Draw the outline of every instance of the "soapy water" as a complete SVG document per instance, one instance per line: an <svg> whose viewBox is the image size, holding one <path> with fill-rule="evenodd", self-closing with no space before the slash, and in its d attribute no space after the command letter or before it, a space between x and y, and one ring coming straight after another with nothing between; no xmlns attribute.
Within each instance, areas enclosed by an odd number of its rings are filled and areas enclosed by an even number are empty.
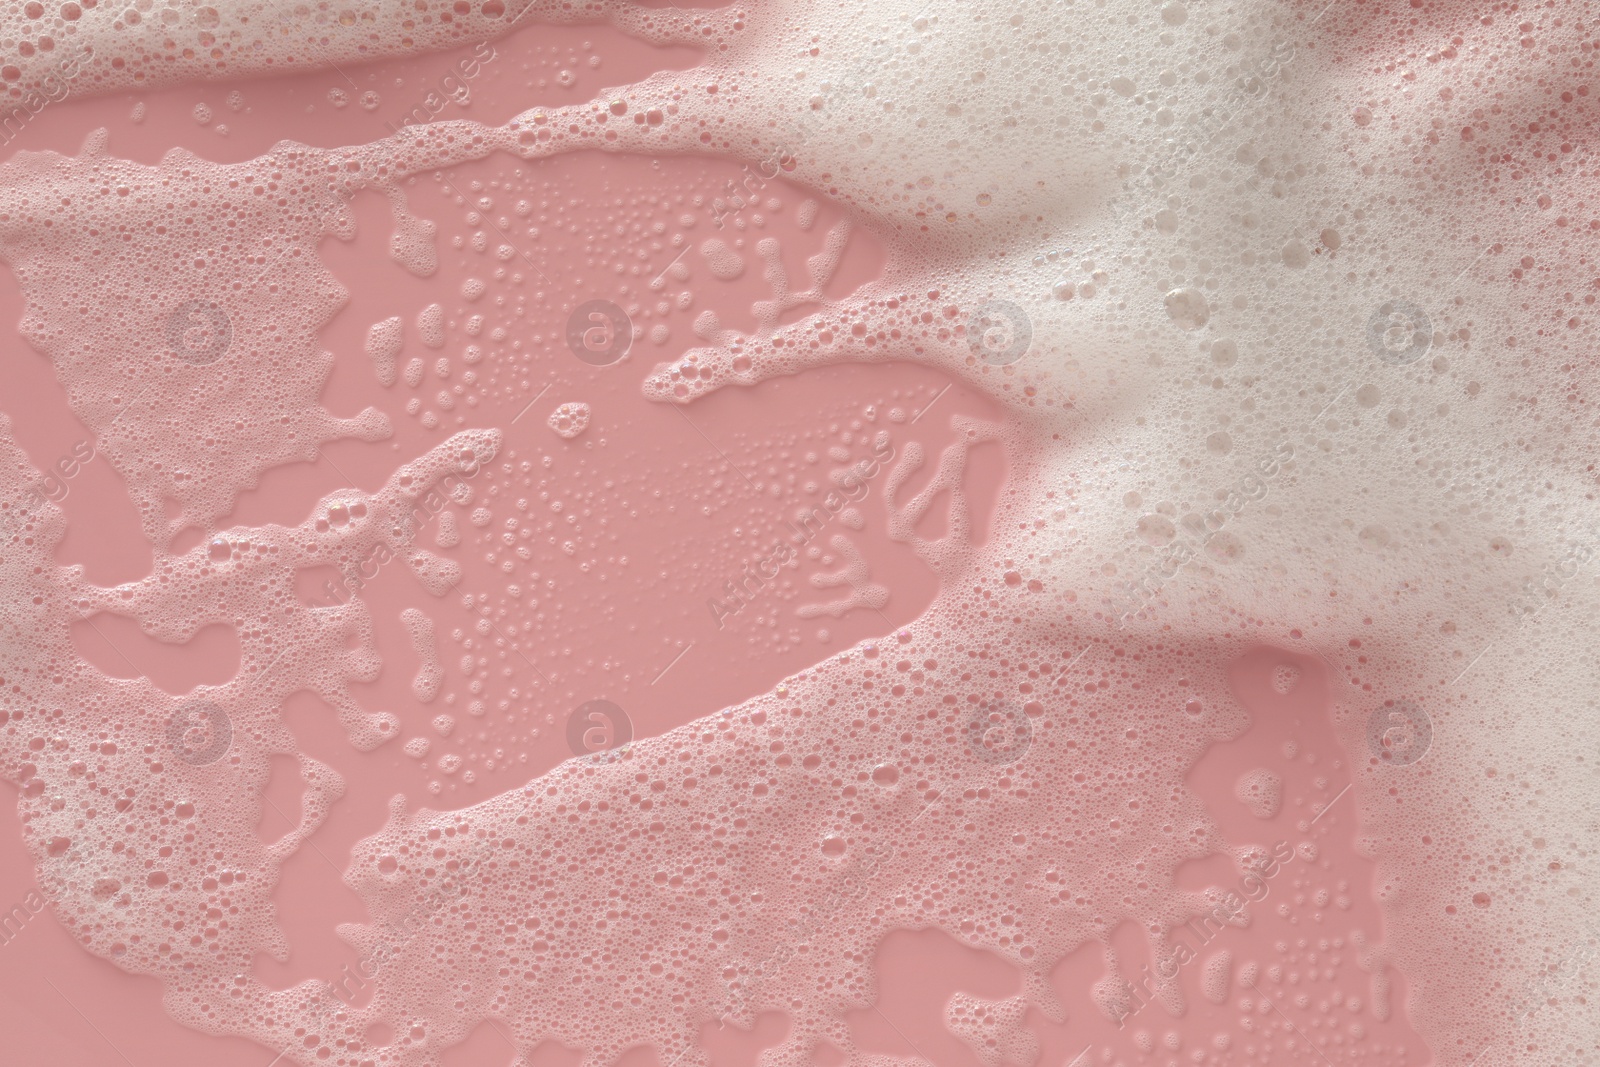
<svg viewBox="0 0 1600 1067"><path fill-rule="evenodd" d="M496 39L495 71L559 22L702 51L701 63L485 123L448 113L339 150L287 142L237 163L178 149L152 164L116 158L99 131L74 155L21 151L0 169L0 249L23 293L22 327L125 488L154 559L147 576L103 585L58 560L67 506L7 430L3 762L44 897L86 952L162 982L165 1009L188 1027L251 1038L288 1063L432 1064L487 1025L502 1035L496 1062L528 1063L550 1039L601 1065L649 1044L661 1065L705 1062L704 1029L788 1017L762 1063L928 1061L919 1041L878 1047L853 1016L889 995L874 969L893 930L931 930L1004 961L1018 977L1010 996L955 993L940 1010L953 1055L985 1062L1594 1062L1592 927L1593 790L1593 419L1589 65L1596 45L1581 8L1207 9L1175 3L834 9L375 5L352 16L276 6L14 9L3 78L38 132L79 104L28 105L70 40L92 57L66 72L67 97L280 71L338 71L333 110L380 112L345 65ZM565 663L570 631L621 625L601 579L628 582L625 525L653 489L608 442L631 440L575 369L629 373L717 472L690 494L708 517L751 498L734 545L662 577L708 636L732 626L759 658L810 663L648 732L612 699L575 699L574 677L612 662ZM331 975L278 986L256 960L291 955L274 894L286 862L309 847L353 776L305 753L282 709L310 691L366 760L399 749L464 807L416 808L402 796L338 864L366 915L336 932L359 956L360 995ZM743 385L751 396L846 365L890 362L937 372L958 394L874 382L862 402L728 455L694 418ZM238 674L178 695L97 669L73 644L73 622L113 615L170 644L222 625L238 635ZM578 201L554 197L564 156L743 163L739 183L605 201L585 238L554 245ZM349 351L325 352L323 335L368 283L329 268L371 193L389 202L392 258L415 304L351 328ZM226 523L277 468L383 448L401 448L280 522ZM461 750L479 722L531 747L538 721L569 761L473 792L516 758ZM257 831L275 757L297 765L301 816L272 842ZM926 608L897 622L890 545L937 580ZM323 405L336 362L358 369L372 402L342 419ZM784 632L799 620L863 635L832 655ZM592 575L593 617L560 603L550 573ZM867 240L885 249L877 277L838 283ZM368 706L386 659L407 707ZM1004 451L1005 485L985 487L984 449ZM556 88L582 81L557 55Z"/></svg>

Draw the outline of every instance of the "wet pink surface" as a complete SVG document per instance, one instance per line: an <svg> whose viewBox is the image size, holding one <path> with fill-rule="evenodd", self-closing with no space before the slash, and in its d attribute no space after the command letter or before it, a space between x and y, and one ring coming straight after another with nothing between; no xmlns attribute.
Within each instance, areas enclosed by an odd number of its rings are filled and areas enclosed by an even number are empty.
<svg viewBox="0 0 1600 1067"><path fill-rule="evenodd" d="M756 262L738 280L718 281L695 261L693 306L636 322L670 328L666 345L639 338L626 362L596 369L562 351L563 309L594 297L655 303L686 287L648 288L677 252L640 239L639 273L619 276L589 261L591 242L612 242L618 205L635 196L714 196L741 173L731 163L578 155L530 165L566 224L515 242L535 330L554 357L538 362L524 391L451 412L432 430L404 411L405 386L381 387L361 349L369 325L442 299L451 323L449 354L462 347L451 295L484 261L449 238L471 231L455 198L519 165L496 157L409 186L410 210L440 223L440 273L424 281L389 260L387 206L378 194L356 199L357 238L323 243L322 258L351 296L320 338L336 358L322 404L341 417L373 404L388 413L396 431L386 442L335 441L317 463L274 468L222 524L298 523L321 495L345 485L376 489L397 465L464 427L502 427L506 459L551 460L549 492L572 499L625 500L634 518L592 535L585 552L541 554L540 583L565 627L560 645L530 650L482 719L463 713L470 696L452 674L441 699L425 706L410 695L414 657L399 613L421 596L402 566L389 567L367 589L385 669L356 699L399 714L404 736L433 736L429 720L447 710L475 781L438 774L392 745L361 755L316 696L301 692L283 710L301 749L339 770L349 787L326 822L286 864L275 897L292 953L284 964L260 956L256 974L275 987L350 973L358 956L332 929L368 917L341 877L353 843L378 831L394 792L439 808L461 807L513 787L569 758L565 716L584 700L607 699L627 710L635 737L657 734L763 691L835 650L909 622L932 600L939 582L905 545L888 540L877 493L860 503L865 527L849 534L890 596L881 611L859 608L840 618L795 618L795 604L829 596L803 586L810 561L790 576L800 595L780 601L776 592L720 625L706 602L762 548L736 531L791 504L766 488L822 476L803 454L824 451L844 432L888 431L897 450L917 440L932 454L950 441L952 415L995 416L990 402L928 370L907 365L831 368L713 395L685 409L645 401L638 384L651 365L690 343L693 316L714 307L728 326L754 327L750 303L766 294ZM1405 1018L1403 979L1397 978L1387 1023L1330 1004L1373 996L1357 939L1383 940L1370 862L1356 852L1356 811L1332 718L1332 684L1321 662L1261 648L1231 667L1235 693L1254 723L1243 736L1209 750L1188 778L1230 843L1301 849L1269 882L1247 928L1225 927L1182 972L1189 1010L1179 1019L1152 1001L1116 1027L1088 998L1108 967L1102 945L1084 946L1052 974L1069 1021L1029 1017L1047 1065L1069 1064L1088 1043L1118 1048L1126 1061L1177 1061L1228 1032L1242 1061L1315 1063L1292 1033L1344 1033L1358 1020L1410 1063L1429 1059ZM284 137L326 146L375 140L470 49L427 59L326 75L142 94L143 122L130 122L131 94L57 106L11 146L74 152L89 130L108 125L112 153L149 163L177 145L214 160L247 160ZM0 1019L5 1063L267 1065L271 1053L245 1040L199 1035L161 1011L158 987L82 951L45 908L0 944ZM952 993L996 999L1017 993L1020 979L1005 962L933 931L892 933L879 951L880 1002L851 1020L862 1049L962 1066L982 1062L941 1020ZM471 87L472 105L446 115L498 122L533 104L570 102L694 55L660 52L599 29L539 29L504 40ZM57 556L106 586L146 574L152 557L120 479L102 458L74 473L63 499L68 531ZM111 676L145 675L173 694L231 678L240 660L236 638L218 626L177 647L146 638L130 619L96 615L73 630L80 654ZM3 406L23 447L41 469L92 436L70 413L48 363L13 334L7 349ZM774 182L761 195L781 201L761 233L779 237L795 276L840 214L826 206L807 231L795 223L804 192ZM701 1039L717 1067L751 1063L787 1031L782 1015L766 1014L753 1031L707 1026ZM1207 1001L1199 978L1206 958L1225 948L1237 969L1258 960L1260 996ZM1006 473L998 445L978 448L968 474L980 542ZM278 758L261 833L275 839L297 819L300 791L290 759ZM0 906L27 901L34 868L17 834L0 832ZM883 253L858 230L828 291L839 296L879 273ZM1259 819L1234 795L1239 776L1261 768L1283 778L1282 810ZM445 1057L449 1065L505 1065L513 1050L488 1023ZM477 618L454 597L428 601L449 673L450 633ZM473 545L462 507L464 588L490 588L504 580ZM555 436L545 418L565 401L591 405L592 424L572 442ZM1230 859L1219 855L1184 872L1188 887L1239 882ZM1137 930L1112 939L1128 981L1148 962ZM687 206L689 247L716 234L708 210ZM0 322L21 317L20 295L9 274L0 280ZM575 1064L578 1053L546 1044L533 1064ZM400 360L437 357L411 334ZM1284 665L1299 673L1286 693L1272 684ZM355 97L372 86L383 100L369 112ZM633 1067L657 1062L642 1048L622 1061ZM199 126L190 113L209 101L212 124ZM628 564L582 569L585 555ZM573 88L554 80L575 56ZM344 109L328 104L330 88L350 93ZM914 492L932 476L926 467L907 486ZM775 628L759 616L782 605ZM1266 970L1288 956L1276 981ZM308 578L308 600L325 592ZM225 103L236 87L244 109Z"/></svg>

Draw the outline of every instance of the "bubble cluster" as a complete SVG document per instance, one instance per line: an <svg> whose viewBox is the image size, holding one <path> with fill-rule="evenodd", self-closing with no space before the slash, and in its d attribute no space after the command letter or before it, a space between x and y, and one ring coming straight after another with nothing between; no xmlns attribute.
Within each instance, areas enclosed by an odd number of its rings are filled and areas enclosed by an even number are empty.
<svg viewBox="0 0 1600 1067"><path fill-rule="evenodd" d="M664 1063L702 1063L701 1028L782 1010L792 1023L766 1067L808 1064L824 1041L863 1066L847 1016L874 1003L873 955L888 930L929 927L1007 960L1024 978L1017 998L951 1000L944 1022L988 1064L1034 1057L1024 1015L1064 1018L1050 973L1083 945L1104 948L1091 999L1141 1053L1202 1062L1406 1062L1386 1025L1403 1009L1443 1063L1514 1043L1531 1063L1595 1063L1590 979L1550 987L1592 911L1593 667L1581 644L1593 622L1593 328L1588 267L1592 35L1579 8L1383 14L1121 3L928 8L651 10L598 2L531 7L536 22L601 21L649 42L698 44L704 60L565 107L530 107L501 127L440 121L341 152L283 143L255 161L219 165L176 150L152 167L109 158L97 133L77 156L24 152L0 167L0 250L25 295L23 326L133 495L158 561L149 578L103 589L52 558L65 522L9 439L0 476L0 581L7 592L0 755L46 895L86 949L164 982L173 1016L205 1030L249 1035L296 1063L430 1067L481 1020L504 1020L522 1055L551 1037L603 1064L646 1042ZM561 498L542 479L553 457L516 451L467 416L491 390L534 400L532 353L612 369L642 340L668 345L667 311L596 299L542 311L535 328L496 323L526 259L489 231L561 224L506 187L455 192L483 268L415 315L372 325L364 356L435 444L372 490L328 494L298 526L220 527L241 492L333 439L381 440L391 424L376 408L338 420L317 402L332 360L317 338L346 295L315 255L322 235L350 233L349 198L371 188L393 204L392 258L421 280L436 275L438 224L410 212L401 180L499 152L524 167L575 151L727 156L805 188L798 228L839 211L794 287L778 237L743 238L784 207L776 195L712 204L720 237L648 236L729 284L761 271L753 333L701 312L694 345L647 372L644 395L670 405L835 363L915 361L992 397L1002 418L951 417L940 455L862 426L828 430L829 458L882 497L888 534L939 575L939 598L910 628L848 648L755 698L650 738L598 695L565 714L573 759L519 787L451 812L392 803L385 826L354 849L347 875L369 917L338 932L379 968L371 1000L352 1007L325 981L275 992L250 975L254 955L287 952L271 911L277 872L343 792L337 774L301 754L302 820L272 844L255 831L270 757L296 751L277 709L291 692L312 690L363 751L400 738L399 719L351 696L380 667L362 585L399 560L425 603L451 596L479 615L444 646L428 611L407 610L415 700L432 703L452 662L483 714L494 652L535 662L541 650L460 585L462 545L502 574L504 598L537 610L540 551L608 565L610 484ZM1323 923L1361 890L1321 872L1311 812L1285 854L1226 837L1187 779L1208 750L1250 726L1222 665L1263 641L1323 656L1384 930L1286 937L1266 962L1211 949L1190 978L1184 933L1251 922L1224 887L1182 888L1180 866L1222 854L1250 887L1295 870L1274 920ZM489 3L378 5L349 18L277 7L20 6L0 19L12 99L41 88L59 43L91 45L73 94L306 67L482 40L525 13ZM97 612L126 614L169 642L220 622L240 635L239 676L181 699L95 671L71 647L72 619ZM849 588L801 617L881 606L880 590L842 528L817 588ZM967 503L972 449L1002 448L1011 476L981 539ZM432 773L467 776L454 714L430 712L432 729L400 744ZM1233 1014L1207 1047L1155 1027L1145 1005L1181 1015L1195 994ZM857 227L888 249L882 276L844 295L829 287ZM1291 782L1261 765L1233 780L1235 799L1258 821L1279 818ZM336 604L305 605L293 577L315 566L339 575ZM652 288L673 281L591 246L589 258ZM767 611L743 573L721 612ZM861 528L843 499L799 522ZM1331 985L1351 960L1371 978L1365 996ZM1294 695L1303 667L1274 671L1269 688ZM1147 965L1111 944L1132 927Z"/></svg>

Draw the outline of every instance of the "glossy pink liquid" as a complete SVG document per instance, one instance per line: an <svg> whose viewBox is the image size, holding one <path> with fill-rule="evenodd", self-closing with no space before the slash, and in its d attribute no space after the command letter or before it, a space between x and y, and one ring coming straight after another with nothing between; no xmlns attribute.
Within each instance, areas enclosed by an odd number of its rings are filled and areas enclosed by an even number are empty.
<svg viewBox="0 0 1600 1067"><path fill-rule="evenodd" d="M635 739L655 736L762 693L833 652L910 624L934 599L940 579L902 543L888 538L877 484L861 504L861 530L837 515L808 546L845 533L889 595L881 607L804 618L794 608L838 596L803 580L840 562L809 560L734 615L708 606L767 547L739 531L792 505L793 485L824 478L827 449L886 430L898 455L914 442L934 455L952 439L952 417L996 418L996 405L965 385L911 364L827 368L712 395L685 409L645 401L638 386L650 365L689 344L693 317L709 308L734 327L753 328L752 303L767 293L752 249L742 277L716 280L695 248L707 237L778 237L795 278L843 214L830 205L801 227L802 190L775 179L760 191L761 229L715 228L708 201L743 175L732 163L582 153L526 165L561 219L532 238L488 231L489 248L505 243L539 310L527 330L546 338L522 388L448 410L431 430L403 406L462 380L459 361L444 378L431 365L466 342L457 292L498 263L449 239L484 228L463 219L481 182L489 196L515 163L496 155L408 185L410 211L441 223L439 272L419 280L390 261L388 208L378 194L354 200L355 239L323 242L319 255L350 297L318 336L335 358L321 404L340 417L373 405L390 416L391 438L330 442L318 461L271 468L220 525L299 524L324 494L349 486L376 491L398 466L462 428L499 427L506 461L531 460L546 492L580 515L573 554L542 548L524 596L545 601L539 642L494 664L483 692L468 691L451 631L472 632L478 616L455 595L427 598L397 562L363 589L385 665L378 679L352 688L361 706L395 711L403 738L429 738L427 759L407 758L399 743L357 753L322 700L302 690L282 708L298 748L339 771L348 787L326 821L285 863L272 899L291 950L285 962L258 955L254 975L274 990L358 972L359 954L332 930L371 919L342 876L354 845L382 828L392 794L438 811L465 807L515 788L571 757L565 717L583 702L604 698L625 710ZM1312 1063L1309 1037L1349 1040L1352 1026L1391 1062L1426 1063L1430 1055L1406 1019L1404 978L1395 978L1386 1020L1360 1010L1373 994L1361 945L1384 940L1371 861L1358 854L1352 776L1334 720L1335 683L1319 660L1261 647L1223 669L1249 728L1206 751L1185 778L1228 843L1284 850L1275 873L1256 884L1250 924L1188 932L1195 958L1176 972L1189 1009L1178 1019L1146 988L1117 1026L1090 995L1112 966L1104 945L1086 944L1049 973L1068 1021L1025 1014L1046 1065L1073 1064L1088 1045L1117 1050L1118 1062L1180 1061L1199 1049L1225 1054L1257 1039L1240 1018L1278 1025L1281 1011L1227 979L1222 1004L1208 997L1204 973L1221 951L1257 985L1305 993L1319 1024L1308 1037L1279 1039L1267 1063ZM375 141L469 51L443 55L328 74L142 94L143 121L129 122L130 94L54 106L15 146L72 153L93 128L109 126L111 153L151 165L175 145L217 162L253 159L283 137L324 147ZM46 909L0 947L0 1028L8 1035L3 1063L266 1065L272 1052L242 1038L198 1034L162 1011L159 986L84 952ZM898 930L884 938L876 959L879 1002L848 1020L859 1049L955 1066L1030 1059L1027 1042L993 1047L987 1060L948 1029L942 1015L956 993L995 1002L1018 993L1022 981L1007 961L934 930ZM695 57L686 50L663 52L596 28L539 28L496 42L496 56L471 83L470 118L496 124L535 104L563 104ZM595 297L654 305L687 288L669 275L675 251L649 233L617 232L627 204L646 195L680 198L695 300L646 318L627 362L591 368L565 351L559 311ZM182 647L149 639L131 619L101 612L73 626L80 655L111 677L145 676L171 695L227 681L240 669L239 641L225 626L208 627ZM98 458L69 481L58 561L107 586L143 577L153 557L120 478ZM94 435L74 418L48 362L16 342L8 366L6 408L15 438L39 467ZM423 386L381 386L362 350L370 326L393 315L408 331L400 362L424 358ZM782 1012L765 1012L752 1030L707 1024L700 1039L715 1065L749 1064L788 1030ZM984 544L1008 472L999 444L975 447L966 474L976 544ZM434 620L446 682L426 705L411 690L418 661L400 614L420 603ZM275 757L260 833L269 842L292 828L302 799L293 760ZM479 529L460 505L462 589L496 590L512 579L487 559ZM857 230L825 291L840 297L880 273L883 251ZM486 1022L444 1056L449 1065L506 1065L514 1053L505 1035ZM15 834L0 834L0 901L24 901L33 884L32 860ZM1239 796L1240 777L1263 770L1283 782L1277 810L1254 816ZM1241 878L1226 855L1184 866L1180 886L1236 888ZM1147 957L1138 930L1123 926L1109 941L1124 976L1138 988ZM449 345L435 352L417 339L416 312L433 300L447 304ZM545 422L559 403L588 403L593 420L579 437L564 441ZM337 574L306 571L297 589L306 604L328 604ZM22 317L20 290L0 282L0 321ZM530 1063L578 1063L578 1053L547 1043ZM570 56L604 58L598 71L579 62L570 88L556 83ZM643 1047L623 1056L630 1067L665 1063ZM447 748L465 762L447 773L434 760ZM180 554L201 538L193 527L173 540ZM927 466L905 484L908 495L931 481ZM371 86L383 100L369 112L357 97ZM359 980L347 987L356 1006L372 995ZM192 118L196 103L210 104L209 126ZM343 109L328 103L330 88L350 94ZM937 510L918 532L941 533ZM455 721L446 734L431 724L443 713ZM639 269L618 277L613 258Z"/></svg>

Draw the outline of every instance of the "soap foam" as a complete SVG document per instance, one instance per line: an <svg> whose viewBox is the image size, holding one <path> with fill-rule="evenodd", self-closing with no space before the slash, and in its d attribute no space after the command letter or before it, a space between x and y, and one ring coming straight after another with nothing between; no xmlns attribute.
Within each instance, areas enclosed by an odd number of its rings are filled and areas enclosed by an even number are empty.
<svg viewBox="0 0 1600 1067"><path fill-rule="evenodd" d="M20 154L0 179L0 247L28 299L24 324L134 496L159 560L150 579L106 590L53 563L61 512L29 491L37 475L9 441L4 476L7 719L0 749L47 896L88 950L163 980L173 1016L205 1030L249 1035L299 1063L429 1064L482 1019L504 1019L524 1052L551 1035L604 1064L643 1041L665 1062L699 1063L698 1027L781 1009L794 1022L765 1064L804 1064L823 1040L859 1062L844 1016L873 1002L872 954L888 929L931 926L1008 959L1026 978L1020 1001L951 1003L949 1022L983 1058L1027 1058L1021 1007L1062 1015L1046 974L1072 951L1136 923L1158 976L1185 921L1217 913L1223 891L1178 889L1179 865L1218 852L1254 872L1259 852L1223 838L1184 779L1205 748L1246 728L1217 665L1262 640L1325 655L1387 928L1363 946L1372 1019L1390 1018L1389 966L1410 978L1410 1015L1441 1061L1466 1063L1496 1044L1528 1063L1594 1062L1593 979L1562 965L1591 947L1583 872L1596 843L1582 806L1594 790L1593 666L1581 645L1594 605L1592 349L1583 243L1594 226L1579 179L1592 171L1581 8L1475 17L1425 10L1397 43L1357 31L1363 13L1205 9L1174 3L928 8L915 18L865 3L819 16L804 5L671 13L608 5L530 12L549 22L603 16L647 40L703 43L706 60L570 107L529 110L502 128L441 122L345 153L287 144L248 164L216 165L179 151L146 168L102 155ZM366 567L401 557L429 596L451 594L460 571L413 540L501 444L490 430L460 433L396 472L379 492L332 494L300 526L216 529L241 489L331 439L388 432L375 409L340 421L316 404L331 359L315 341L343 294L313 253L320 234L347 232L346 200L369 186L395 202L395 257L422 278L434 273L433 225L408 213L396 179L498 151L528 160L584 149L780 160L786 177L849 209L851 221L810 265L817 314L784 323L792 290L758 244L773 292L750 335L705 321L700 346L655 368L644 391L666 403L848 360L916 360L988 392L1005 421L954 420L957 440L935 461L908 447L884 480L891 530L941 575L940 598L911 628L841 653L759 698L623 749L576 759L520 788L454 813L392 805L387 826L355 849L347 875L372 919L339 932L376 964L373 999L354 1009L322 982L272 992L248 974L252 954L287 950L271 916L276 871L340 795L337 776L304 755L302 824L270 846L253 831L268 757L295 751L275 709L297 687L318 692L362 749L398 735L394 717L359 708L347 688L378 669L362 599L311 609L293 601L295 570L334 565L357 592ZM179 9L175 20L77 8L95 59L72 92L308 67L478 40L521 16L490 3L404 25L411 5L374 5L351 28L262 32L259 8ZM75 613L127 613L169 641L219 621L240 631L241 675L180 702L142 681L105 678L77 657L66 634ZM1012 473L985 544L969 538L961 487L968 450L1000 441ZM817 296L852 225L891 249L884 277L840 301ZM2 32L34 49L0 74L21 92L43 79L44 26L24 5ZM1426 751L1400 761L1369 745L1373 715L1415 730L1427 720ZM1110 1017L1133 1010L1121 964L1095 990ZM374 369L392 383L400 324L374 331ZM1352 1036L1322 1053L1360 1062L1399 1059ZM915 532L940 489L951 511L943 537ZM1149 992L1171 1012L1186 1009L1181 984L1158 979ZM1203 964L1206 998L1228 988L1228 958ZM732 275L732 248L700 245L710 270ZM187 553L165 551L185 525L205 534ZM900 491L930 461L934 482L907 501ZM1273 981L1249 963L1237 982Z"/></svg>

